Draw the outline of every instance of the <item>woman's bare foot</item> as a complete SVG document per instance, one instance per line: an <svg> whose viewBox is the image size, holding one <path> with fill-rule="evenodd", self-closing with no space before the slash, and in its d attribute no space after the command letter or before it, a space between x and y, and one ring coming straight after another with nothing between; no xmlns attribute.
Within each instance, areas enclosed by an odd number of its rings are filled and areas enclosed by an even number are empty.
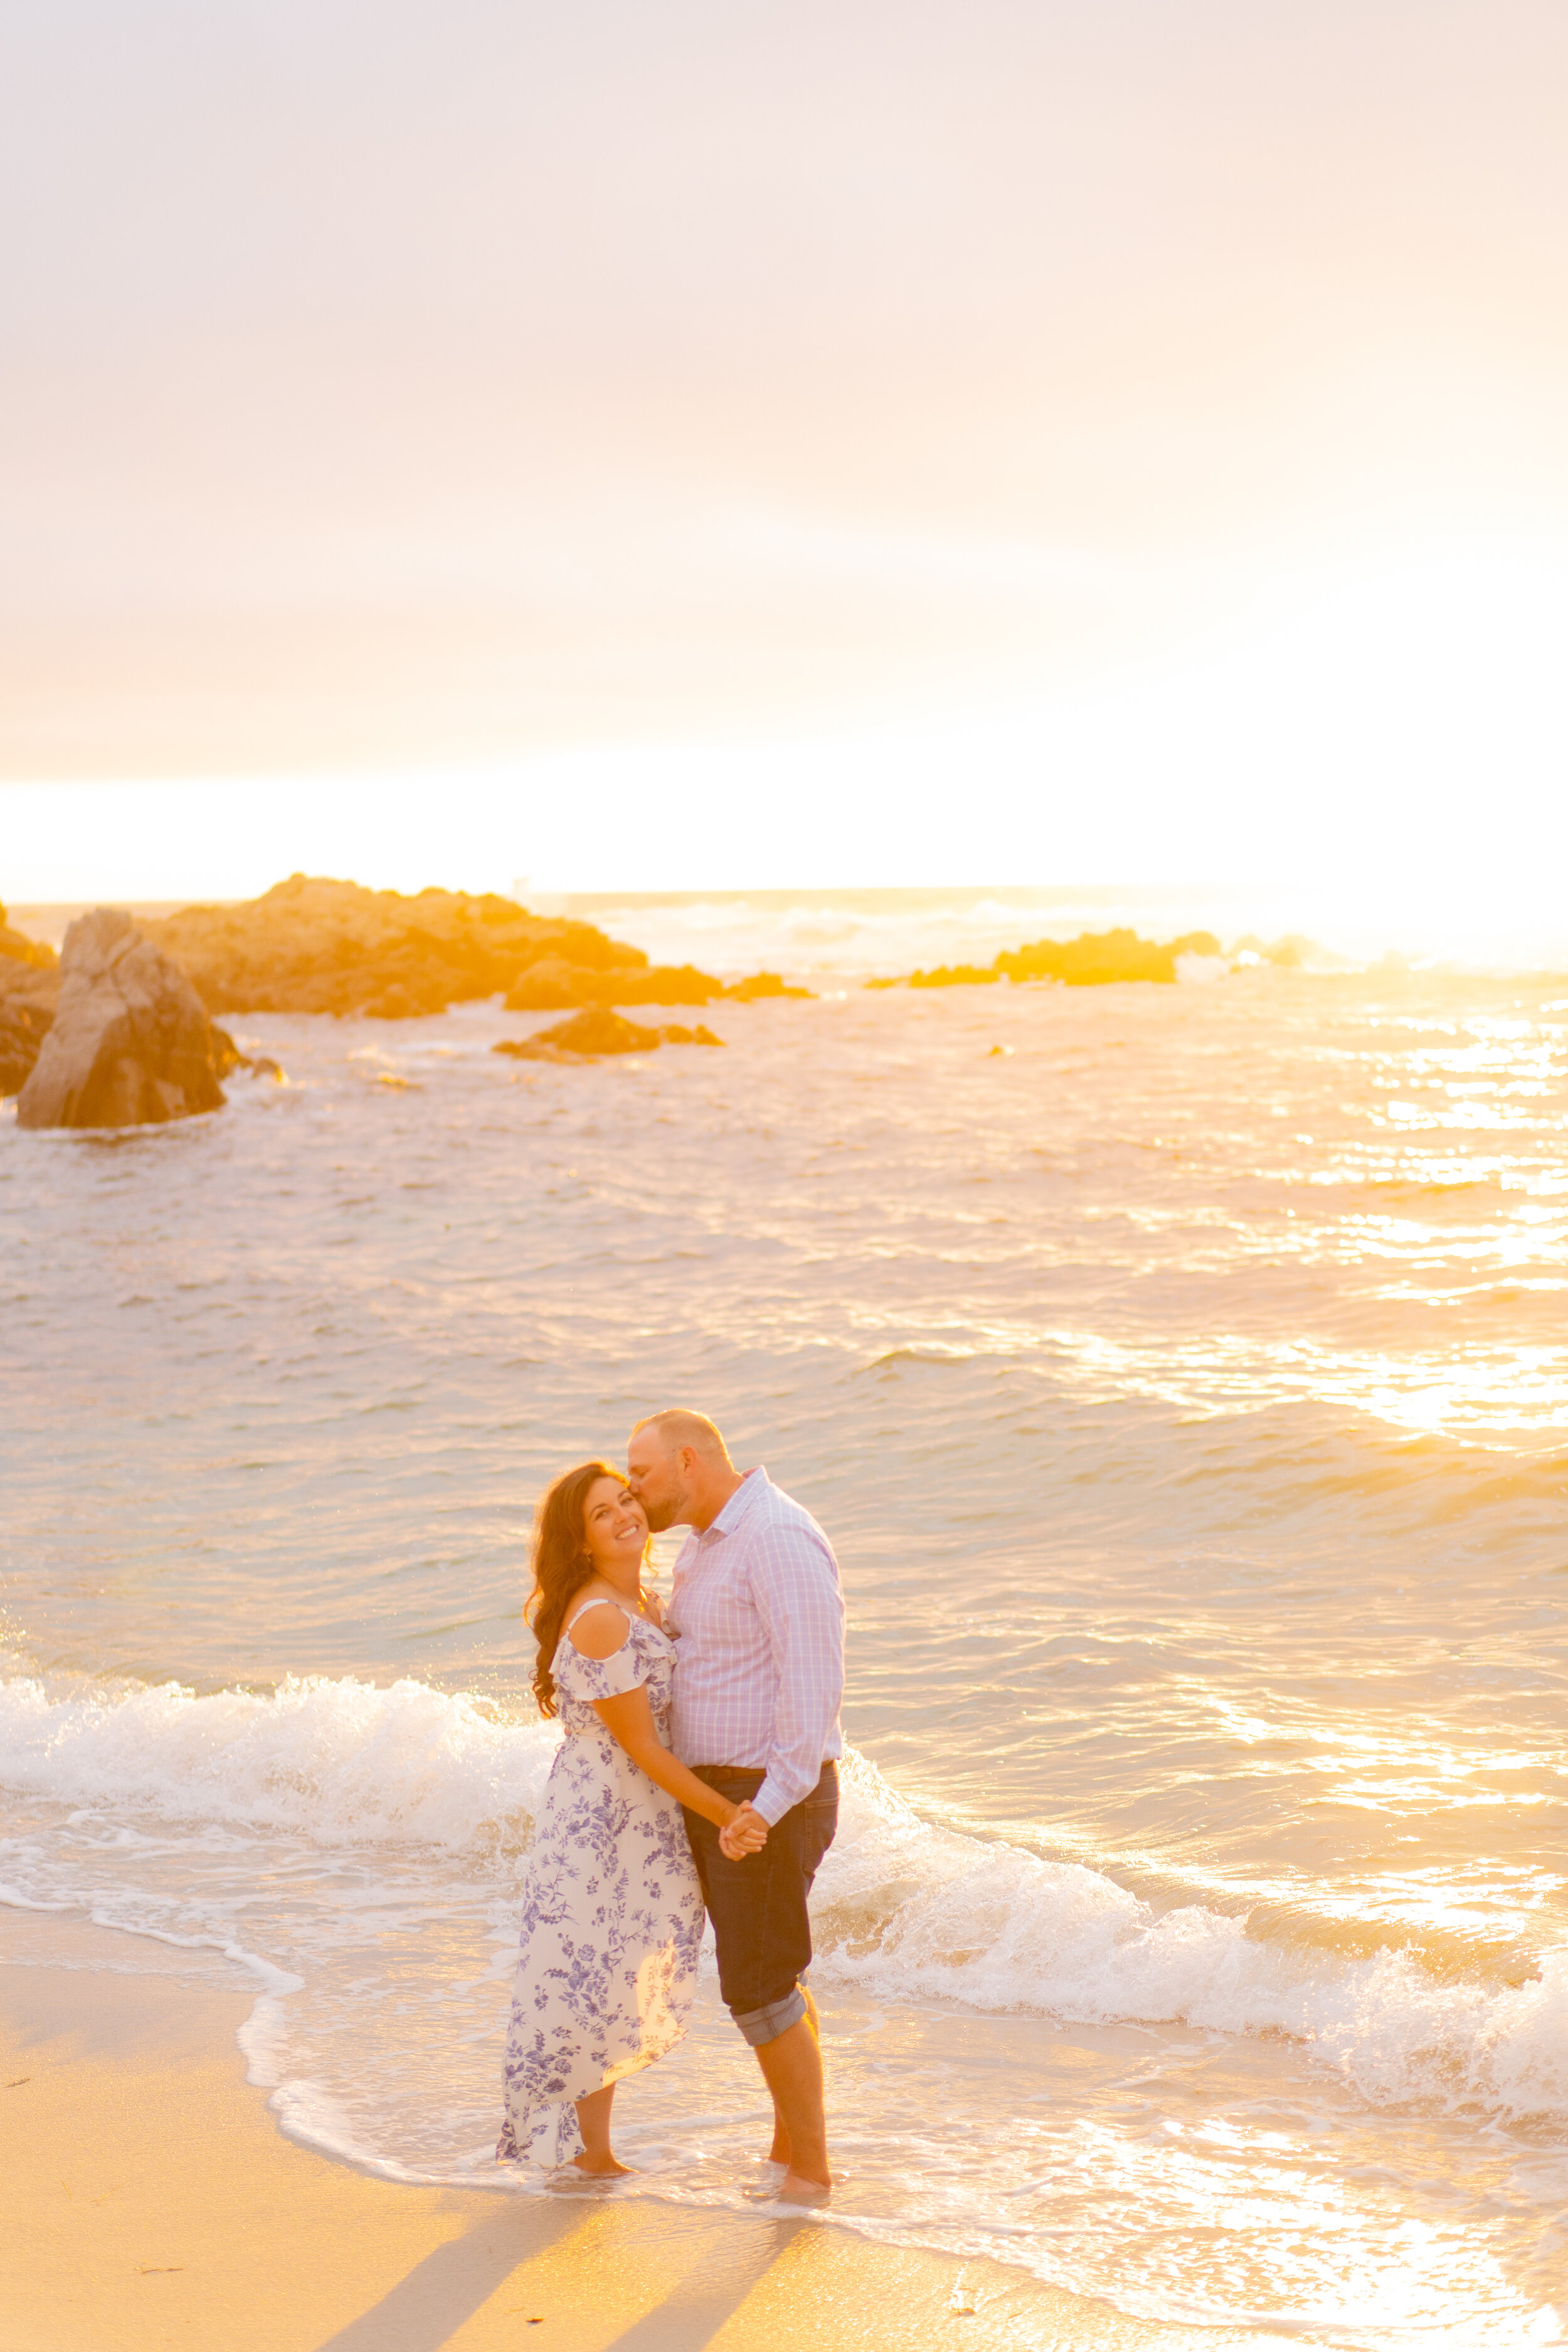
<svg viewBox="0 0 1568 2352"><path fill-rule="evenodd" d="M616 2085L607 2085L575 2101L575 2110L583 2150L571 2160L574 2167L589 2177L606 2178L624 2174L630 2169L613 2156L610 2141L612 2108Z"/></svg>

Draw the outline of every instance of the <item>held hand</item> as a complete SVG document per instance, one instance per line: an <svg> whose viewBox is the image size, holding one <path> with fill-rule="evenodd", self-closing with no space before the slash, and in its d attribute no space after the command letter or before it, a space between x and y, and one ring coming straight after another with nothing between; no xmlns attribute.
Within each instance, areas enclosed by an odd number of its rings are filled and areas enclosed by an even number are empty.
<svg viewBox="0 0 1568 2352"><path fill-rule="evenodd" d="M768 1824L748 1801L739 1806L720 1832L720 1848L729 1859L737 1861L761 1850L767 1839Z"/></svg>

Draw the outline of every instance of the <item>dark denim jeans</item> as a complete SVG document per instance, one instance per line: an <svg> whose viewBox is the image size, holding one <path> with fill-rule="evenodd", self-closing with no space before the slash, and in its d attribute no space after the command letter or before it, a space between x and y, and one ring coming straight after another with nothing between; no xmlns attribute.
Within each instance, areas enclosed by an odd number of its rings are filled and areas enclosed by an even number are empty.
<svg viewBox="0 0 1568 2352"><path fill-rule="evenodd" d="M828 1761L815 1790L772 1827L763 1851L736 1862L722 1854L717 1826L685 1808L684 1818L716 1941L721 1996L745 2039L755 2047L774 2039L806 2013L799 1981L813 1957L807 1899L816 1872L836 1832L838 1806L837 1767ZM699 1765L695 1775L733 1803L755 1796L765 1776L761 1770Z"/></svg>

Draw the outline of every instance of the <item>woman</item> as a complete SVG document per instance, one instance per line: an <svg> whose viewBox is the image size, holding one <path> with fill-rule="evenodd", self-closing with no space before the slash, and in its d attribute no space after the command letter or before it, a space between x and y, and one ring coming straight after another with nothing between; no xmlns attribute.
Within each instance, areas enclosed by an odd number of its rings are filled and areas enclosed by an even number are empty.
<svg viewBox="0 0 1568 2352"><path fill-rule="evenodd" d="M533 1685L542 1715L560 1714L564 1736L550 1776L525 1877L520 1958L503 2073L507 2113L497 2157L605 2175L626 2171L611 2151L610 2123L615 2083L666 2053L684 2035L693 1991L704 1907L679 1806L685 1803L725 1830L740 1811L676 1760L666 1744L677 1650L661 1625L657 1600L643 1585L649 1528L621 1473L593 1460L557 1479L537 1512L529 1618L540 1644ZM759 1849L766 1830L753 1814L733 1832L736 1854Z"/></svg>

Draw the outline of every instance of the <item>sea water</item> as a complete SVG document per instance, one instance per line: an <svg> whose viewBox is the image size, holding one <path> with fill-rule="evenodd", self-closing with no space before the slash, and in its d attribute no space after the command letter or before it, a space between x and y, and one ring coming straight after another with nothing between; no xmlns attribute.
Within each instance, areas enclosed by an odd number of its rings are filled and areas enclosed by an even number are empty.
<svg viewBox="0 0 1568 2352"><path fill-rule="evenodd" d="M842 1560L850 1619L844 1818L815 1900L838 2194L831 2226L1011 2263L1136 2315L1269 2325L1344 2346L1550 2344L1568 2314L1568 1975L1563 1737L1568 1468L1568 980L1253 968L1207 986L865 991L889 936L804 908L765 942L818 996L716 1011L725 1044L572 1068L507 1062L489 1048L533 1024L489 1003L409 1024L251 1017L237 1025L287 1078L235 1081L226 1113L154 1132L0 1136L5 1488L0 1884L32 1958L82 1919L129 1930L120 1948L254 1990L245 2048L284 2130L388 2175L529 2190L490 2161L521 1878L556 1733L534 1717L521 1606L531 1505L546 1480L664 1403L693 1403L821 1518ZM707 1977L690 2040L616 2101L631 2196L741 2202L766 2136L760 2082ZM609 924L659 953L754 963L758 920L690 908ZM1018 917L995 908L948 930L900 916L906 961L1009 943Z"/></svg>

